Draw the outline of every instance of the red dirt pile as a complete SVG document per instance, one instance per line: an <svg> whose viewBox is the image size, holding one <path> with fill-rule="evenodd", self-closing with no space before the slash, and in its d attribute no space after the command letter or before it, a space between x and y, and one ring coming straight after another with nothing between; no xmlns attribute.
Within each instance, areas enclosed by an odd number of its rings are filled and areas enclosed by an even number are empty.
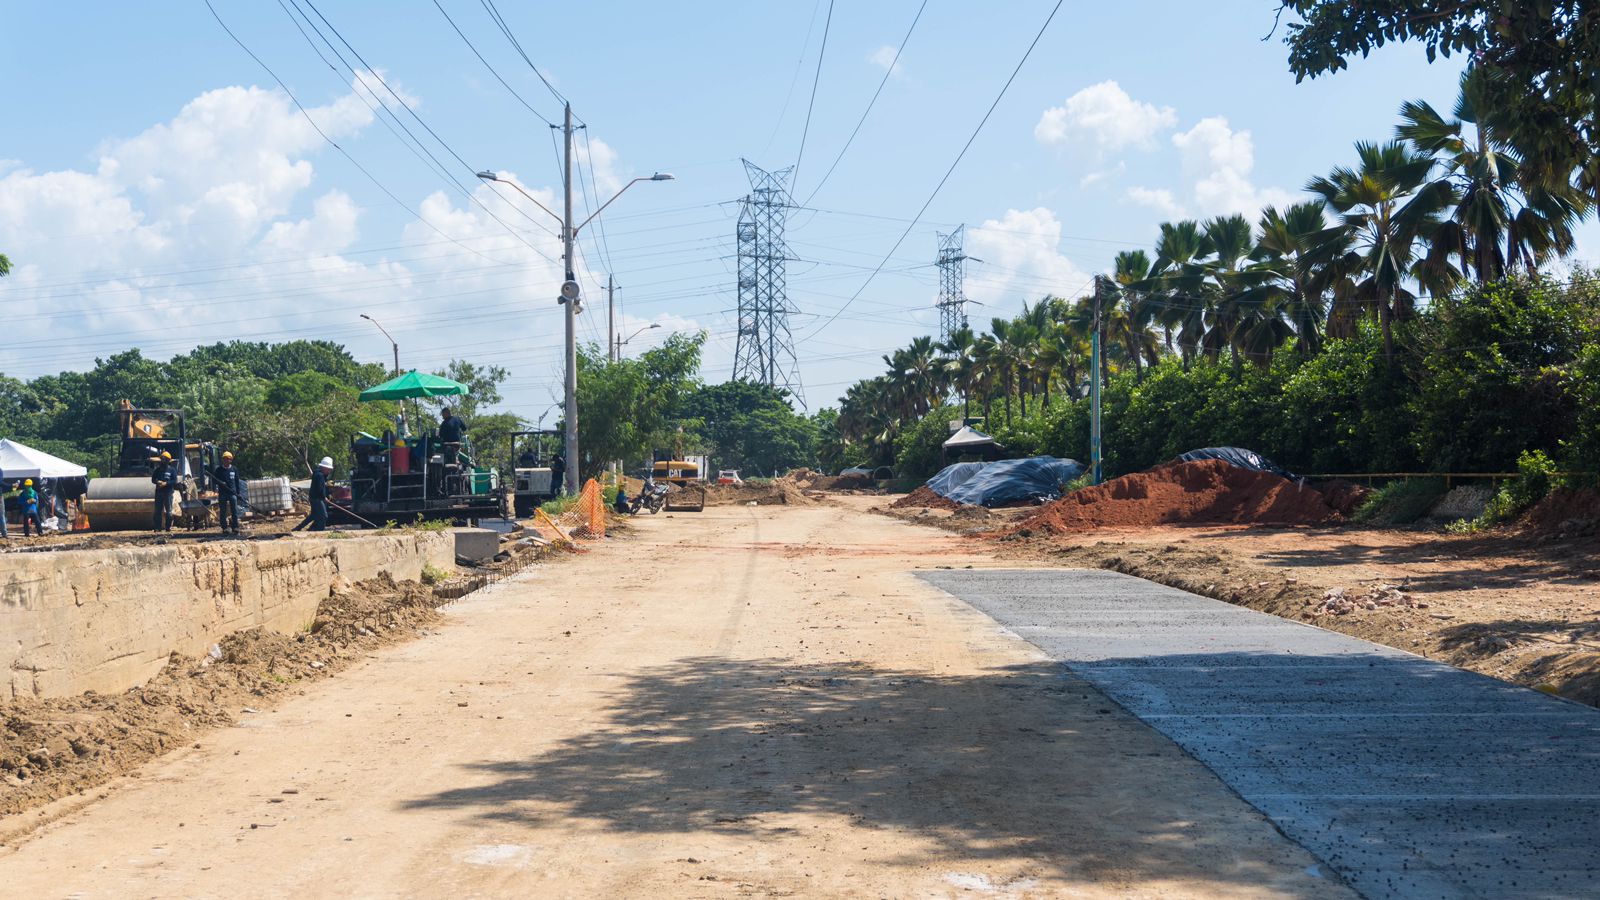
<svg viewBox="0 0 1600 900"><path fill-rule="evenodd" d="M1577 489L1567 488L1556 488L1534 506L1525 516L1524 523L1530 530L1543 535L1564 535L1573 536L1584 535L1600 531L1600 491L1592 488Z"/></svg>
<svg viewBox="0 0 1600 900"><path fill-rule="evenodd" d="M895 501L890 507L895 508L924 508L948 510L954 510L959 509L961 505L936 493L926 485L922 485Z"/></svg>
<svg viewBox="0 0 1600 900"><path fill-rule="evenodd" d="M1170 463L1070 493L1016 526L1013 531L1077 532L1103 527L1135 527L1170 524L1222 524L1311 525L1323 523L1338 516L1319 491L1270 474L1246 470L1217 459L1191 462Z"/></svg>

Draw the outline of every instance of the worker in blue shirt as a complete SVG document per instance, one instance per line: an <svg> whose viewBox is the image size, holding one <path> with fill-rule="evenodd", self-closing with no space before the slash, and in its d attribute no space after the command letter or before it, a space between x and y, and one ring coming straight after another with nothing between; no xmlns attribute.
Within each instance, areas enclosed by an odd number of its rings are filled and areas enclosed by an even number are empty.
<svg viewBox="0 0 1600 900"><path fill-rule="evenodd" d="M454 416L451 407L443 407L441 411L442 418L438 430L438 436L442 446L443 464L450 465L458 462L467 427L466 423L458 417Z"/></svg>
<svg viewBox="0 0 1600 900"><path fill-rule="evenodd" d="M42 526L39 509L39 498L32 479L26 479L18 496L18 503L25 537L30 536L30 522L35 535L42 536Z"/></svg>
<svg viewBox="0 0 1600 900"><path fill-rule="evenodd" d="M12 488L10 483L5 481L2 473L0 473L0 539L9 540L5 510L5 498Z"/></svg>
<svg viewBox="0 0 1600 900"><path fill-rule="evenodd" d="M244 492L239 470L234 466L234 456L231 451L225 451L222 455L222 465L213 472L218 498L218 518L223 534L239 534L238 504Z"/></svg>

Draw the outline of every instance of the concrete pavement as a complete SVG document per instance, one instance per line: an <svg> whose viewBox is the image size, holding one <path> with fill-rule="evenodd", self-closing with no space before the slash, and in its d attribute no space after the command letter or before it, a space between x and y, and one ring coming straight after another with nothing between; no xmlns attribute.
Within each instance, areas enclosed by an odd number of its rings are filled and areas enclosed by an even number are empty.
<svg viewBox="0 0 1600 900"><path fill-rule="evenodd" d="M1033 570L922 571L922 578L988 614L1087 680L1203 762L1281 829L1370 897L1570 897L1600 894L1600 711L1375 644L1103 570Z"/></svg>

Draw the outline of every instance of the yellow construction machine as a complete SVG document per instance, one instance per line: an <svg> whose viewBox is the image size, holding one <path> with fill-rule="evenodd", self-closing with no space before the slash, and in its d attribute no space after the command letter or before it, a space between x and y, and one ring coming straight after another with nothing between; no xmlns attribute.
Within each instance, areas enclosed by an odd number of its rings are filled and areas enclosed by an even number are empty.
<svg viewBox="0 0 1600 900"><path fill-rule="evenodd" d="M174 409L140 409L123 399L117 409L121 441L112 477L90 479L82 507L93 531L149 529L153 522L155 487L151 479L155 459L163 452L170 453L182 482L176 500L180 505L175 521L194 529L210 520L210 507L216 497L211 474L219 462L217 448L210 442L188 442L183 411Z"/></svg>

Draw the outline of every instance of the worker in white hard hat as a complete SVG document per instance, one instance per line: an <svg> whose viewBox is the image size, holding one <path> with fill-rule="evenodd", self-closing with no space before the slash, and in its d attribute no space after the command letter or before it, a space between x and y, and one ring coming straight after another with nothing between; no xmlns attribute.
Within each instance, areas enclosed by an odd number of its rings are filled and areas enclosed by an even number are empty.
<svg viewBox="0 0 1600 900"><path fill-rule="evenodd" d="M334 469L331 457L323 457L312 474L309 491L311 512L294 530L298 531L309 526L309 531L321 531L326 530L328 519L328 479Z"/></svg>
<svg viewBox="0 0 1600 900"><path fill-rule="evenodd" d="M234 464L234 454L230 451L224 451L221 457L221 465L212 472L218 499L218 519L223 534L231 533L237 536L240 532L238 513L238 505L244 492L242 480L239 471Z"/></svg>
<svg viewBox="0 0 1600 900"><path fill-rule="evenodd" d="M153 530L157 532L171 532L173 518L171 508L174 494L179 482L179 477L170 452L163 451L156 457L152 457L152 471L151 480L155 487L153 518Z"/></svg>

